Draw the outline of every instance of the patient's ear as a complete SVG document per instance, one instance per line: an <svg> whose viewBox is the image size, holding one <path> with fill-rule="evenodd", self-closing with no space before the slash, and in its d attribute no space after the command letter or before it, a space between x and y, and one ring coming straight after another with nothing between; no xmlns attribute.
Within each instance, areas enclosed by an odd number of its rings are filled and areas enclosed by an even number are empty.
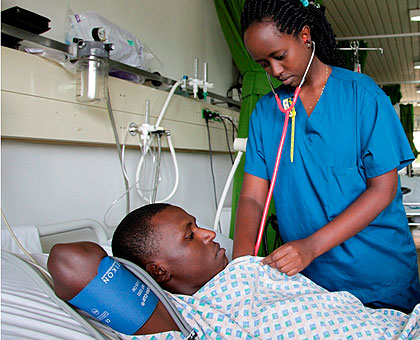
<svg viewBox="0 0 420 340"><path fill-rule="evenodd" d="M166 268L158 263L152 263L146 264L146 271L154 278L157 283L162 284L163 284L169 281L171 277L171 275L166 269Z"/></svg>

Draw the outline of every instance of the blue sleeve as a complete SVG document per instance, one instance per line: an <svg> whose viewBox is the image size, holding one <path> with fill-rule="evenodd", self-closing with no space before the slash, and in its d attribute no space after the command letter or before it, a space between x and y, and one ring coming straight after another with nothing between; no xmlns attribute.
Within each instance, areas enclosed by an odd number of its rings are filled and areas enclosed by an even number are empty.
<svg viewBox="0 0 420 340"><path fill-rule="evenodd" d="M249 131L246 150L246 155L245 166L244 171L249 174L265 179L269 178L267 171L265 156L263 148L262 134L262 130L260 118L264 113L262 108L261 99L257 104L251 116L249 124Z"/></svg>
<svg viewBox="0 0 420 340"><path fill-rule="evenodd" d="M365 107L361 116L361 122L359 122L361 129L360 140L361 138L361 155L366 177L369 178L375 177L390 171L395 168L399 170L411 163L414 159L409 143L398 116L388 97L384 93L376 96L373 100L365 101Z"/></svg>

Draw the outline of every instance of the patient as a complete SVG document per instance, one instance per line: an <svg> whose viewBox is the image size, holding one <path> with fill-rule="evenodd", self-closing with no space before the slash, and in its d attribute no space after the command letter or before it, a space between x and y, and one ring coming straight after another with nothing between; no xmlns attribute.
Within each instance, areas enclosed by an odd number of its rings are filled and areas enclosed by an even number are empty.
<svg viewBox="0 0 420 340"><path fill-rule="evenodd" d="M224 269L228 262L224 249L213 241L216 235L214 231L199 228L194 217L188 214L181 208L167 204L150 204L142 207L132 212L123 219L114 233L112 241L112 248L114 256L126 259L144 268L159 284L164 289L172 293L192 295L214 276ZM77 242L73 243L55 245L51 250L48 262L48 269L54 280L54 290L57 296L66 301L72 300L97 274L99 263L108 254L98 245L91 242ZM178 330L178 328L160 301L150 318L142 327L133 334L150 334L172 330Z"/></svg>
<svg viewBox="0 0 420 340"><path fill-rule="evenodd" d="M191 216L182 209L168 204L161 203L147 205L135 210L125 217L114 232L112 240L112 249L113 255L130 261L145 269L159 284L163 288L172 293L192 295L214 276L225 268L228 262L225 252L214 240L216 235L214 231L201 228L197 226L195 217Z"/></svg>
<svg viewBox="0 0 420 340"><path fill-rule="evenodd" d="M348 292L328 292L300 274L290 277L268 266L260 266L260 258L248 256L238 258L228 264L224 249L214 242L215 232L197 227L195 218L178 207L164 204L155 204L142 207L132 212L121 222L114 234L112 244L113 254L136 263L146 269L164 289L175 294L169 294L180 312L201 338L217 339L222 338L265 339L283 336L290 338L394 338L398 336L409 338L420 336L419 323L420 306L416 306L415 310L409 315L393 310L374 310L364 307L358 299ZM99 261L107 254L97 245L87 242L57 245L53 248L49 260L48 267L53 277L56 294L65 300L71 299L96 275ZM163 332L152 336L144 335L144 339L167 339L168 333L176 339L181 339L180 333L163 306L159 302L151 317L135 334L147 334ZM85 268L81 276L80 267Z"/></svg>

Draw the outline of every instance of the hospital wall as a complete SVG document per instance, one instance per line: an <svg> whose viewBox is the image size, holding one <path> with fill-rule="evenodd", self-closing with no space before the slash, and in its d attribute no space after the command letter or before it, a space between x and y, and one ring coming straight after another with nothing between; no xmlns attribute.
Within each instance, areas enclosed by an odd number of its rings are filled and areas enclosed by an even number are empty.
<svg viewBox="0 0 420 340"><path fill-rule="evenodd" d="M213 0L178 0L174 1L162 0L88 0L35 0L1 0L1 10L16 6L29 10L51 19L51 29L41 35L64 43L68 25L66 19L68 15L91 10L138 37L147 50L155 56L149 69L172 79L179 79L185 74L193 77L194 67L194 59L198 58L201 62L207 61L209 70L209 82L216 84L212 92L224 95L237 75L232 63L232 58L219 24Z"/></svg>
<svg viewBox="0 0 420 340"><path fill-rule="evenodd" d="M2 48L2 146L1 150L2 208L12 225L41 224L84 218L92 218L102 223L106 210L124 191L123 179L106 107L88 107L75 103L75 77L48 60L20 52ZM193 59L197 57L209 63L209 81L216 83L213 92L224 94L231 84L233 71L230 54L220 30L212 1L205 1L170 1L54 1L2 1L2 9L17 5L52 19L51 30L45 35L52 39L63 41L64 19L70 10L75 11L93 10L140 37L158 58L159 73L173 79L192 73ZM180 185L177 192L169 202L183 207L203 224L212 225L215 209L209 159L206 128L200 114L203 108L217 110L237 120L239 112L175 95L161 124L171 129L180 169ZM114 78L110 82L110 91L121 142L128 122L143 123L145 99L151 98L152 117L155 119L168 93ZM218 199L231 166L226 146L225 133L222 126L212 123L210 127L213 146L213 157ZM168 193L173 186L173 170L169 154L166 150L163 155L162 180L159 193ZM129 175L133 176L140 155L132 138L128 144L126 162ZM125 215L125 202L123 198L111 211L106 223L114 225ZM131 208L145 203L132 191ZM225 206L231 205L229 193ZM7 60L16 62L11 67ZM46 80L40 86L43 76Z"/></svg>

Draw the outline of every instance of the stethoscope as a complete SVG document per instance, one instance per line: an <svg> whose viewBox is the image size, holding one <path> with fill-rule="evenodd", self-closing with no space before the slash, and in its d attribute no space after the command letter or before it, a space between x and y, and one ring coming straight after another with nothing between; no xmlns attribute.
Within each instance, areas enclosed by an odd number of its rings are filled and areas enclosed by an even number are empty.
<svg viewBox="0 0 420 340"><path fill-rule="evenodd" d="M285 113L286 115L290 113L290 112L294 107L297 101L297 99L301 90L301 88L306 78L306 76L312 63L314 55L315 55L315 43L313 40L311 43L313 47L312 53L309 61L304 74L301 81L299 85L295 90L293 98L293 101L289 108L285 109L282 105L280 100L276 92L272 83L270 75L266 72L266 75L270 86L273 93L275 97L279 108L281 112Z"/></svg>
<svg viewBox="0 0 420 340"><path fill-rule="evenodd" d="M316 42L312 41L313 50L309 61L304 74L301 81L299 85L295 90L292 103L288 108L284 108L277 93L276 93L269 74L266 71L267 78L270 85L272 91L275 97L278 107L281 112L285 113L285 117L282 134L277 155L272 178L270 185L263 212L262 218L260 224L258 235L256 243L254 250L254 256L257 256L258 252L261 242L269 208L270 203L272 196L278 172L281 156L282 151L287 130L290 112L293 110L297 101L300 91L313 60L315 53L315 43Z"/></svg>

